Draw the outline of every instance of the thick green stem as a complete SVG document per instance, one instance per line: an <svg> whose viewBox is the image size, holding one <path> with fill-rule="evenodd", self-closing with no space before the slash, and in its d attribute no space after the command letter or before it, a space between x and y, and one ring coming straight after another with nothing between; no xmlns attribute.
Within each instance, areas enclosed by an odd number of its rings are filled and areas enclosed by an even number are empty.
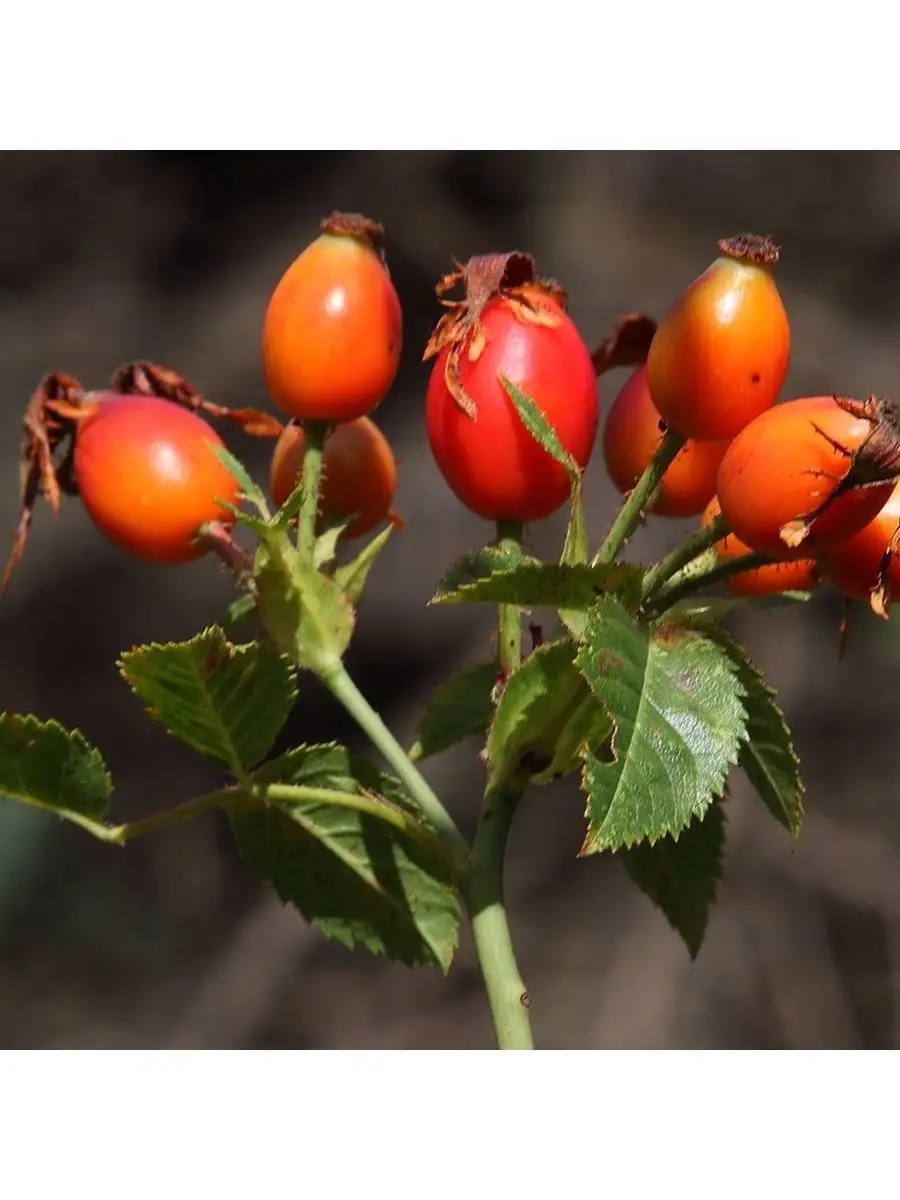
<svg viewBox="0 0 900 1200"><path fill-rule="evenodd" d="M302 497L298 523L298 548L301 558L306 562L312 563L315 546L319 495L325 438L330 427L326 422L309 421L303 424L304 440L304 450L302 474Z"/></svg>
<svg viewBox="0 0 900 1200"><path fill-rule="evenodd" d="M521 644L522 640L521 611L517 605L498 605L498 634L500 667L503 675L507 677L517 669L521 662ZM501 550L513 557L520 557L523 528L522 522L500 521L497 525L497 544Z"/></svg>
<svg viewBox="0 0 900 1200"><path fill-rule="evenodd" d="M511 825L523 788L521 781L514 780L498 788L488 787L473 846L475 864L464 885L464 895L472 924L474 939L488 997L499 1048L505 1050L534 1049L529 1012L529 998L516 961L505 905L503 880L504 860Z"/></svg>
<svg viewBox="0 0 900 1200"><path fill-rule="evenodd" d="M468 863L471 858L471 850L452 818L428 783L410 760L400 744L358 688L341 662L321 672L320 677L324 684L349 713L391 766L434 828L462 861Z"/></svg>
<svg viewBox="0 0 900 1200"><path fill-rule="evenodd" d="M595 565L613 562L641 519L668 468L684 445L685 439L669 428L664 435L657 452L632 490L625 499L603 544L594 559Z"/></svg>
<svg viewBox="0 0 900 1200"><path fill-rule="evenodd" d="M644 577L642 588L642 597L644 602L654 595L671 577L706 550L727 535L729 528L723 517L719 516L708 525L702 528L684 540L652 567Z"/></svg>
<svg viewBox="0 0 900 1200"><path fill-rule="evenodd" d="M647 606L648 614L659 614L702 588L708 587L749 570L754 570L771 564L776 561L764 555L752 552L729 560L721 561L706 569L671 581L669 585L658 592Z"/></svg>

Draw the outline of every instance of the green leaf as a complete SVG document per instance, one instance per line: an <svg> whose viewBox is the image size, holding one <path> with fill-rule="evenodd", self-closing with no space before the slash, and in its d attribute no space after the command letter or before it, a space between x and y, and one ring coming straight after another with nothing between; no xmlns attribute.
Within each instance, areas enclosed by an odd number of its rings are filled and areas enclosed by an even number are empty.
<svg viewBox="0 0 900 1200"><path fill-rule="evenodd" d="M352 636L354 617L352 606L336 583L319 572L311 564L303 562L283 531L273 533L258 547L254 569L260 616L272 640L293 662L318 674L339 662Z"/></svg>
<svg viewBox="0 0 900 1200"><path fill-rule="evenodd" d="M283 901L291 903L321 932L351 948L360 946L408 965L437 965L447 972L457 945L460 910L451 870L436 850L437 836L411 814L411 805L400 784L338 746L302 747L264 766L254 779L271 783L280 780L295 786L333 789L333 800L313 798L294 802L278 801L260 809L234 807L229 814L238 848L253 870L273 885ZM342 793L359 808L334 802ZM395 803L395 796L404 795L404 808Z"/></svg>
<svg viewBox="0 0 900 1200"><path fill-rule="evenodd" d="M578 465L562 445L554 429L547 421L541 410L529 396L520 389L505 375L501 374L498 379L516 408L523 425L544 450L566 470L572 480L580 478L581 471Z"/></svg>
<svg viewBox="0 0 900 1200"><path fill-rule="evenodd" d="M218 498L217 503L224 509L233 515L236 521L240 524L251 530L259 536L265 535L269 529L268 522L250 514L228 501Z"/></svg>
<svg viewBox="0 0 900 1200"><path fill-rule="evenodd" d="M120 656L119 670L155 719L159 720L170 733L203 754L220 760L239 776L265 756L287 718L296 696L295 672L287 660L271 645L254 643L235 645L229 642L221 628L211 627L186 643L142 645Z"/></svg>
<svg viewBox="0 0 900 1200"><path fill-rule="evenodd" d="M747 719L741 701L743 692L734 664L722 647L699 632L662 623L649 627L636 623L615 597L599 600L576 660L587 681L610 714L616 729L612 743L613 760L605 763L592 753L584 757L583 787L587 795L588 832L581 854L625 847L677 833L706 811L714 797L722 792L729 767L736 762Z"/></svg>
<svg viewBox="0 0 900 1200"><path fill-rule="evenodd" d="M618 594L626 605L638 603L642 572L631 564L568 565L544 563L530 559L464 582L456 582L452 590L444 590L445 584L440 585L432 603L454 604L461 603L499 603L530 607L564 608L580 612L590 609L600 597L609 593Z"/></svg>
<svg viewBox="0 0 900 1200"><path fill-rule="evenodd" d="M497 786L524 772L536 782L546 782L562 771L572 755L572 738L579 749L584 741L597 750L601 741L609 736L611 722L595 700L596 711L592 720L585 721L585 715L578 715L591 694L575 663L575 645L566 640L546 643L532 653L505 683L487 739L486 754L491 770L491 786Z"/></svg>
<svg viewBox="0 0 900 1200"><path fill-rule="evenodd" d="M725 839L725 815L722 800L714 800L702 818L693 821L677 838L665 836L652 845L645 842L619 853L629 877L661 910L671 925L682 937L692 958L696 958L702 945L721 874Z"/></svg>
<svg viewBox="0 0 900 1200"><path fill-rule="evenodd" d="M235 479L241 489L242 494L258 508L263 517L268 519L270 515L264 493L256 483L242 463L224 447L219 445L212 445L213 451L221 463Z"/></svg>
<svg viewBox="0 0 900 1200"><path fill-rule="evenodd" d="M434 596L429 603L439 603L445 595L450 595L469 585L475 584L492 576L513 570L519 565L543 565L538 558L514 553L496 546L489 545L480 550L463 555L452 562L439 581Z"/></svg>
<svg viewBox="0 0 900 1200"><path fill-rule="evenodd" d="M5 712L0 715L0 794L54 813L61 817L77 821L79 817L96 822L102 820L108 809L111 787L110 777L99 751L90 745L78 730L69 731L54 720L41 722L34 716Z"/></svg>
<svg viewBox="0 0 900 1200"><path fill-rule="evenodd" d="M430 699L418 728L418 739L412 755L417 761L442 752L465 738L485 733L494 715L493 691L499 672L499 665L495 662L486 662L461 670L436 688Z"/></svg>
<svg viewBox="0 0 900 1200"><path fill-rule="evenodd" d="M382 552L395 528L393 524L389 524L370 541L366 545L354 560L337 568L334 575L335 581L349 600L355 604L360 600L370 571L378 556Z"/></svg>
<svg viewBox="0 0 900 1200"><path fill-rule="evenodd" d="M763 675L749 659L741 646L723 631L718 631L715 636L736 665L738 678L745 692L744 704L747 714L746 739L740 749L739 764L763 802L775 818L791 832L795 839L799 837L804 819L803 795L805 791L798 759L784 715L777 703L777 693L767 683Z"/></svg>

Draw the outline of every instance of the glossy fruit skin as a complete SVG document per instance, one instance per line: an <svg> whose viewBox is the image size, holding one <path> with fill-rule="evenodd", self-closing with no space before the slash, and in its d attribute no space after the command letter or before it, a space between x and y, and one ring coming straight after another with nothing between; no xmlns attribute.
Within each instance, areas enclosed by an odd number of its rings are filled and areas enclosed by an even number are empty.
<svg viewBox="0 0 900 1200"><path fill-rule="evenodd" d="M816 587L820 579L820 571L815 560L805 558L781 561L738 573L724 580L725 585L734 595L747 598L771 595L787 591L808 591ZM729 534L714 545L717 558L722 562L730 561L751 553L751 549L734 535ZM714 495L704 511L701 524L706 527L720 514L721 510L718 498Z"/></svg>
<svg viewBox="0 0 900 1200"><path fill-rule="evenodd" d="M788 401L769 410L739 433L725 452L719 471L717 489L722 512L737 537L758 552L780 559L799 557L782 540L778 532L784 524L809 515L827 500L849 469L850 459L839 452L815 426L852 453L864 442L871 429L871 423L845 412L830 395ZM849 490L816 519L808 536L799 547L799 554L816 556L863 528L882 508L891 494L893 483Z"/></svg>
<svg viewBox="0 0 900 1200"><path fill-rule="evenodd" d="M345 422L373 412L387 394L397 373L402 348L403 322L399 299L384 264L374 249L354 237L325 233L309 245L287 269L270 298L264 320L262 340L263 371L270 396L281 412L299 419Z"/></svg>
<svg viewBox="0 0 900 1200"><path fill-rule="evenodd" d="M474 420L462 410L446 386L445 369L449 348L443 349L435 359L426 396L427 433L433 456L449 487L466 508L485 519L527 522L544 518L558 510L570 497L570 483L566 470L543 450L521 422L517 410L497 378L502 373L533 400L573 459L583 468L588 463L596 441L599 418L598 388L590 354L571 319L560 306L546 299L543 303L559 321L552 328L520 320L500 296L487 303L480 317L486 341L480 354L473 363L464 349L460 357L460 379L478 414Z"/></svg>
<svg viewBox="0 0 900 1200"><path fill-rule="evenodd" d="M623 495L632 489L646 468L662 441L664 425L651 399L647 382L647 369L645 365L638 368L627 380L610 408L603 435L604 459L611 478ZM719 466L729 443L726 439L718 442L699 442L689 438L663 477L658 498L651 511L658 516L678 518L690 517L701 513L715 492Z"/></svg>
<svg viewBox="0 0 900 1200"><path fill-rule="evenodd" d="M222 438L201 417L175 403L153 397L117 395L109 392L92 395L99 407L77 427L73 466L80 498L94 525L117 547L143 561L160 564L179 564L198 558L206 551L193 540L199 526L214 520L231 527L235 518L215 501L219 499L237 505L241 494L237 482L215 456L210 445L223 446Z"/></svg>
<svg viewBox="0 0 900 1200"><path fill-rule="evenodd" d="M880 576L883 557L890 541L900 525L900 484L898 484L881 510L864 528L832 549L823 559L824 570L833 583L849 598L861 600L868 598L881 582ZM900 556L892 555L888 567L887 580L892 596L900 595Z"/></svg>
<svg viewBox="0 0 900 1200"><path fill-rule="evenodd" d="M345 517L358 514L341 536L346 539L360 537L372 530L389 515L397 485L396 463L389 442L369 418L363 417L336 427L326 436L319 507L323 514ZM270 473L270 487L275 504L280 507L299 483L306 439L300 426L292 424L286 427L276 443Z"/></svg>
<svg viewBox="0 0 900 1200"><path fill-rule="evenodd" d="M662 321L651 343L648 359L648 382L653 401L665 421L683 436L709 441L731 438L774 403L786 378L790 356L790 330L787 315L770 269L725 256L718 259L684 291Z"/></svg>

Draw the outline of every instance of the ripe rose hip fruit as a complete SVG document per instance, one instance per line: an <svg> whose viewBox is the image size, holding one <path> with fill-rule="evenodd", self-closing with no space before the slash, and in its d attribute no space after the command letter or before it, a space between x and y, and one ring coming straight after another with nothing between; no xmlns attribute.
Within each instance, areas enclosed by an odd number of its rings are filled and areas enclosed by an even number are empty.
<svg viewBox="0 0 900 1200"><path fill-rule="evenodd" d="M659 447L665 427L652 401L647 384L647 367L642 365L627 380L610 408L604 431L603 444L604 459L611 478L624 495L634 487ZM700 514L715 492L719 466L728 444L727 440L716 442L700 442L689 438L664 475L657 500L650 511L662 517L688 517Z"/></svg>
<svg viewBox="0 0 900 1200"><path fill-rule="evenodd" d="M546 453L521 422L518 411L499 380L502 375L528 395L553 428L561 444L582 468L588 463L596 440L599 415L598 390L590 353L565 310L565 295L557 285L536 279L533 259L520 253L475 258L438 284L438 296L462 283L466 299L456 302L442 301L448 309L427 345L424 360L435 358L426 397L427 430L433 456L448 485L462 503L479 516L493 520L532 521L549 516L568 500L571 485L565 469Z"/></svg>
<svg viewBox="0 0 900 1200"><path fill-rule="evenodd" d="M342 534L343 538L355 538L366 534L388 516L396 492L397 480L396 462L387 439L369 418L363 417L337 426L328 433L325 441L319 507L321 514L342 517L357 516ZM292 423L284 429L275 447L271 468L270 485L273 498L279 508L300 482L306 439L301 427Z"/></svg>
<svg viewBox="0 0 900 1200"><path fill-rule="evenodd" d="M388 393L398 369L402 344L402 311L381 252L383 231L379 224L362 217L336 213L322 223L323 233L304 250L283 275L269 301L263 326L262 357L266 385L275 404L287 415L301 419L336 422L349 421L373 411Z"/></svg>
<svg viewBox="0 0 900 1200"><path fill-rule="evenodd" d="M89 398L97 406L77 424L72 468L79 495L94 525L117 547L145 562L177 564L200 557L205 551L194 539L199 527L212 520L231 526L235 518L217 503L217 498L236 505L240 499L238 483L216 457L211 447L223 445L221 438L200 416L172 402L154 397L127 396L104 391Z"/></svg>
<svg viewBox="0 0 900 1200"><path fill-rule="evenodd" d="M795 559L775 562L741 572L725 579L725 586L734 594L741 597L760 597L788 591L810 591L819 583L820 571L814 559ZM751 553L750 547L743 543L733 534L728 534L713 546L719 562L728 562ZM721 512L718 498L714 496L703 513L702 524L706 528Z"/></svg>
<svg viewBox="0 0 900 1200"><path fill-rule="evenodd" d="M718 243L721 255L682 293L661 323L653 339L648 356L648 382L653 401L665 421L684 436L709 441L732 437L773 404L786 378L790 354L790 330L787 316L772 273L779 252L770 239L745 234Z"/></svg>
<svg viewBox="0 0 900 1200"><path fill-rule="evenodd" d="M723 514L734 534L757 552L780 559L820 553L862 529L879 512L891 494L893 481L900 473L900 446L892 408L872 396L866 403L827 395L794 400L774 407L742 430L727 449L719 469L717 492Z"/></svg>
<svg viewBox="0 0 900 1200"><path fill-rule="evenodd" d="M900 537L900 485L897 484L883 507L874 518L857 533L833 547L823 558L824 572L847 597L858 600L869 600L873 609L881 615L886 615L892 598L900 592L900 546L894 544Z"/></svg>

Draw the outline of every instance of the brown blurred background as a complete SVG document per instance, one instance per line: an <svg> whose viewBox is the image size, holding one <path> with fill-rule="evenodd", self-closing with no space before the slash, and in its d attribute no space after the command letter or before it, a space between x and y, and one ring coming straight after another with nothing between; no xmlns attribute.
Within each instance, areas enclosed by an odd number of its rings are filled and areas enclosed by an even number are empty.
<svg viewBox="0 0 900 1200"><path fill-rule="evenodd" d="M490 250L525 248L569 288L572 314L591 344L626 310L657 313L714 257L716 238L748 228L784 243L779 278L795 340L788 391L900 392L900 154L486 153L293 154L0 154L0 361L2 365L3 529L15 523L20 412L42 373L64 368L96 387L121 363L141 356L176 367L218 402L266 405L257 353L261 316L274 282L333 207L366 212L386 224L390 266L405 308L405 353L399 380L378 416L402 460L398 505L409 523L388 549L365 598L349 665L403 740L409 740L431 686L491 647L491 612L424 607L447 558L483 543L491 531L456 505L429 458L421 410L427 372L418 357L438 312L432 286L452 259ZM847 660L836 660L837 600L825 594L810 608L745 617L736 627L779 687L806 771L808 824L797 852L736 776L722 898L697 963L610 857L575 861L582 831L580 798L572 782L529 795L514 833L509 862L511 918L542 1047L893 1047L900 1044L900 834L895 732L900 714L898 631L862 613ZM491 1032L468 937L447 980L329 945L251 877L230 845L224 820L215 815L117 851L43 815L0 800L0 1047L489 1047ZM178 639L218 620L232 592L211 562L164 570L131 562L106 545L73 502L57 521L39 511L25 562L0 610L0 704L77 726L103 750L114 776L116 818L134 817L215 784L218 774L148 721L113 666L118 652L140 641ZM429 763L428 774L469 829L482 780L472 744ZM342 714L306 679L286 738L359 740ZM595 542L613 515L615 498L597 456L587 495ZM632 549L643 556L670 544L683 527L666 522L645 530ZM270 447L229 440L263 480ZM560 520L532 533L535 551L555 552ZM607 405L623 378L611 375L601 389Z"/></svg>

